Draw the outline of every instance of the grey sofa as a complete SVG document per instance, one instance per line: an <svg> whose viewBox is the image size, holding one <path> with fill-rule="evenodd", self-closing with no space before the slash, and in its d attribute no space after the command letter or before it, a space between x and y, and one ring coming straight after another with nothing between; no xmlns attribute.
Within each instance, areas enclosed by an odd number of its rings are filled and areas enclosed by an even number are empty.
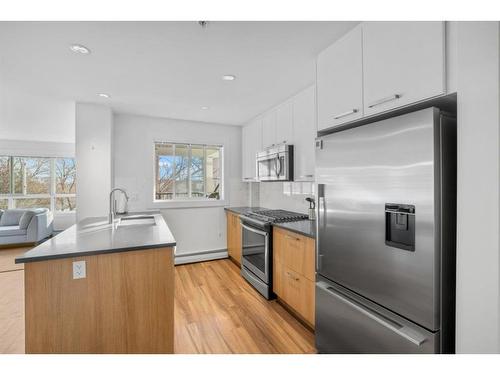
<svg viewBox="0 0 500 375"><path fill-rule="evenodd" d="M36 243L52 235L53 229L53 214L46 208L40 208L36 209L16 209L0 210L0 245L26 243Z"/></svg>

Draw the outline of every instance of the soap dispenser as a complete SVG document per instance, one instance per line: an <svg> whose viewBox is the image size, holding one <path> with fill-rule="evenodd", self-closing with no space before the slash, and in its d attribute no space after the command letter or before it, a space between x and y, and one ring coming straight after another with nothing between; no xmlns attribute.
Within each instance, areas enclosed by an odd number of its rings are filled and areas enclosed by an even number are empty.
<svg viewBox="0 0 500 375"><path fill-rule="evenodd" d="M314 198L309 197L305 199L308 203L309 201L309 208L308 212L309 220L314 220L316 219L315 208L315 203Z"/></svg>

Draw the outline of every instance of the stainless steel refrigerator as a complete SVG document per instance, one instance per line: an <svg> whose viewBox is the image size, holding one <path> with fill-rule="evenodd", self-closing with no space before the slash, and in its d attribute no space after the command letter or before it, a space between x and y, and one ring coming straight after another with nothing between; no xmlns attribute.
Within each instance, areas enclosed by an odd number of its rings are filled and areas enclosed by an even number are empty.
<svg viewBox="0 0 500 375"><path fill-rule="evenodd" d="M320 353L454 353L455 307L456 160L456 119L434 107L419 111L318 137L316 151L316 172L318 187L316 314L316 346Z"/></svg>

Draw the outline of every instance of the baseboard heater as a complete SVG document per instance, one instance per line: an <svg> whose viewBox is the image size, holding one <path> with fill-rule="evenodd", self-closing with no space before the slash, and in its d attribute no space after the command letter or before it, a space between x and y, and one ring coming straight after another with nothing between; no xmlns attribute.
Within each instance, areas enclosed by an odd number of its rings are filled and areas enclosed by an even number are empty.
<svg viewBox="0 0 500 375"><path fill-rule="evenodd" d="M228 256L228 252L225 248L223 249L219 249L204 251L183 254L179 254L175 256L175 265L200 262L227 258Z"/></svg>

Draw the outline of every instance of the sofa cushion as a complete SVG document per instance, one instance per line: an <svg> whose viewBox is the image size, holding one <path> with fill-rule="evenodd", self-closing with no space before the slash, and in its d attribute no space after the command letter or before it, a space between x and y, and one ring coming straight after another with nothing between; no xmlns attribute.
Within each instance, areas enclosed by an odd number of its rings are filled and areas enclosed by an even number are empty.
<svg viewBox="0 0 500 375"><path fill-rule="evenodd" d="M18 225L15 225L11 226L0 226L0 237L7 236L25 235L27 234L27 230L25 229L21 229Z"/></svg>
<svg viewBox="0 0 500 375"><path fill-rule="evenodd" d="M36 213L33 211L26 211L21 217L19 223L20 230L21 229L27 229L27 228L33 217Z"/></svg>
<svg viewBox="0 0 500 375"><path fill-rule="evenodd" d="M7 209L9 210L5 210L0 219L0 226L6 226L19 225L19 222L22 216L26 211L27 210L21 209Z"/></svg>

